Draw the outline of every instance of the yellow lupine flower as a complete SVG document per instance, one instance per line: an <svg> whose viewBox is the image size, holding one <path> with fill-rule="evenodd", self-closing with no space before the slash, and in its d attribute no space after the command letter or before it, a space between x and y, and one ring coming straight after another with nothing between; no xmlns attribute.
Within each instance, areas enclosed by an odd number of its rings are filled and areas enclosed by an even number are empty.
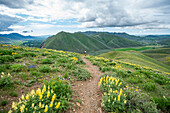
<svg viewBox="0 0 170 113"><path fill-rule="evenodd" d="M39 99L42 99L42 95L43 94L39 95Z"/></svg>
<svg viewBox="0 0 170 113"><path fill-rule="evenodd" d="M27 101L29 99L29 95L27 93L26 97Z"/></svg>
<svg viewBox="0 0 170 113"><path fill-rule="evenodd" d="M49 106L50 107L54 106L53 105L53 101L52 100Z"/></svg>
<svg viewBox="0 0 170 113"><path fill-rule="evenodd" d="M127 100L124 100L124 104L126 104Z"/></svg>
<svg viewBox="0 0 170 113"><path fill-rule="evenodd" d="M44 112L47 112L48 110L48 105L46 105L45 108Z"/></svg>
<svg viewBox="0 0 170 113"><path fill-rule="evenodd" d="M118 95L118 101L120 101L120 95Z"/></svg>
<svg viewBox="0 0 170 113"><path fill-rule="evenodd" d="M50 91L48 89L47 95L47 99L50 95Z"/></svg>
<svg viewBox="0 0 170 113"><path fill-rule="evenodd" d="M39 102L39 108L43 107L42 106L41 102Z"/></svg>
<svg viewBox="0 0 170 113"><path fill-rule="evenodd" d="M122 89L120 89L120 91L119 95L122 95Z"/></svg>
<svg viewBox="0 0 170 113"><path fill-rule="evenodd" d="M12 110L9 110L8 113L12 113Z"/></svg>
<svg viewBox="0 0 170 113"><path fill-rule="evenodd" d="M35 93L35 91L33 89L31 92L31 95L34 95Z"/></svg>
<svg viewBox="0 0 170 113"><path fill-rule="evenodd" d="M56 94L54 94L52 98L52 101L54 101L56 97Z"/></svg>
<svg viewBox="0 0 170 113"><path fill-rule="evenodd" d="M3 75L5 75L3 71L2 74Z"/></svg>
<svg viewBox="0 0 170 113"><path fill-rule="evenodd" d="M60 105L60 101L56 106L55 108L58 109Z"/></svg>
<svg viewBox="0 0 170 113"><path fill-rule="evenodd" d="M52 91L51 89L51 93L54 93L53 89Z"/></svg>
<svg viewBox="0 0 170 113"><path fill-rule="evenodd" d="M115 96L114 101L116 101L116 97Z"/></svg>
<svg viewBox="0 0 170 113"><path fill-rule="evenodd" d="M26 99L24 97L24 95L21 96L22 100Z"/></svg>
<svg viewBox="0 0 170 113"><path fill-rule="evenodd" d="M42 108L44 108L44 104L42 104Z"/></svg>
<svg viewBox="0 0 170 113"><path fill-rule="evenodd" d="M32 103L32 107L34 107L34 103Z"/></svg>

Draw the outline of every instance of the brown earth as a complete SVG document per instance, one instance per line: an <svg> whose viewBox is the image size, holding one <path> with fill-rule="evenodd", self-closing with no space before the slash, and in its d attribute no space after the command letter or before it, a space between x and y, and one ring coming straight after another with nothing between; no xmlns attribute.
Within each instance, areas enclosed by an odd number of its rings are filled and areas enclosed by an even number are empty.
<svg viewBox="0 0 170 113"><path fill-rule="evenodd" d="M85 81L78 81L74 83L72 88L74 92L73 95L73 99L81 99L82 101L80 105L77 101L73 106L73 110L68 111L70 112L79 113L102 113L103 111L101 107L101 101L102 97L101 93L102 94L98 86L98 84L100 77L103 73L101 72L97 66L92 65L92 63L83 57L82 58L85 63L86 63L86 67L84 67L85 69L89 71L92 77L89 80Z"/></svg>

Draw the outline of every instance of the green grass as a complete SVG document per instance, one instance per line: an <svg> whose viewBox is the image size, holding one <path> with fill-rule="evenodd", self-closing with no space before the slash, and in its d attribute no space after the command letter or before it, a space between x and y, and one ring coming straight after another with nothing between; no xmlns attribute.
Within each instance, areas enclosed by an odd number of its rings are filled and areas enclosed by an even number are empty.
<svg viewBox="0 0 170 113"><path fill-rule="evenodd" d="M85 51L87 51L87 53L92 53L97 51L111 49L115 47L117 48L122 47L128 47L137 46L141 45L137 42L129 40L124 38L109 34L105 33L99 33L92 36L87 36L81 33L71 33L61 32L57 34L48 38L43 42L41 46L43 46L46 48L51 49L55 49L69 51L82 53Z"/></svg>
<svg viewBox="0 0 170 113"><path fill-rule="evenodd" d="M145 54L145 55L157 60L158 61L159 61L169 66L170 66L170 48L166 47L165 48L161 48L146 50L141 53Z"/></svg>
<svg viewBox="0 0 170 113"><path fill-rule="evenodd" d="M126 48L114 49L111 51L130 51L128 50L141 51L146 50L152 48L150 47L135 47L131 48Z"/></svg>
<svg viewBox="0 0 170 113"><path fill-rule="evenodd" d="M98 55L100 56L111 59L120 60L126 62L132 63L134 64L138 64L142 66L145 66L160 70L161 71L170 72L170 67L160 62L145 55L137 51L129 50L131 51L114 51L102 54L103 55Z"/></svg>

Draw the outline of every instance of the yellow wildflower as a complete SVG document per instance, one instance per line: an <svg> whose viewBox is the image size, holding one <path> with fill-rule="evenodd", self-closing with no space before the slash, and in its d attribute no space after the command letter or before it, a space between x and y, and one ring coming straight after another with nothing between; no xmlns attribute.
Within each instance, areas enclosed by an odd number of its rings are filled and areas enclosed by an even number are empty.
<svg viewBox="0 0 170 113"><path fill-rule="evenodd" d="M124 100L124 104L126 104L127 100Z"/></svg>
<svg viewBox="0 0 170 113"><path fill-rule="evenodd" d="M39 102L39 108L43 107L42 106L41 102Z"/></svg>
<svg viewBox="0 0 170 113"><path fill-rule="evenodd" d="M3 75L5 75L3 71L2 74Z"/></svg>
<svg viewBox="0 0 170 113"><path fill-rule="evenodd" d="M34 95L35 93L35 91L33 89L31 92L31 95Z"/></svg>
<svg viewBox="0 0 170 113"><path fill-rule="evenodd" d="M42 108L44 108L44 104L42 104Z"/></svg>
<svg viewBox="0 0 170 113"><path fill-rule="evenodd" d="M118 101L120 101L120 95L118 95Z"/></svg>
<svg viewBox="0 0 170 113"><path fill-rule="evenodd" d="M48 110L48 105L46 105L45 108L44 112L47 112Z"/></svg>
<svg viewBox="0 0 170 113"><path fill-rule="evenodd" d="M120 91L119 95L122 95L122 89L120 89Z"/></svg>
<svg viewBox="0 0 170 113"><path fill-rule="evenodd" d="M47 95L47 99L50 95L50 91L48 89Z"/></svg>
<svg viewBox="0 0 170 113"><path fill-rule="evenodd" d="M53 89L52 91L51 89L51 93L54 93Z"/></svg>
<svg viewBox="0 0 170 113"><path fill-rule="evenodd" d="M52 101L54 101L56 97L56 95L55 93L52 97Z"/></svg>
<svg viewBox="0 0 170 113"><path fill-rule="evenodd" d="M29 95L27 93L26 97L27 101L29 99Z"/></svg>
<svg viewBox="0 0 170 113"><path fill-rule="evenodd" d="M54 106L53 105L53 101L52 100L49 106L50 107Z"/></svg>
<svg viewBox="0 0 170 113"><path fill-rule="evenodd" d="M8 113L12 113L12 110L9 110Z"/></svg>
<svg viewBox="0 0 170 113"><path fill-rule="evenodd" d="M42 99L42 95L43 94L39 95L39 99Z"/></svg>
<svg viewBox="0 0 170 113"><path fill-rule="evenodd" d="M114 101L116 101L116 97L115 96Z"/></svg>
<svg viewBox="0 0 170 113"><path fill-rule="evenodd" d="M60 101L56 106L55 108L58 109L60 105Z"/></svg>
<svg viewBox="0 0 170 113"><path fill-rule="evenodd" d="M21 96L22 100L26 99L24 97L24 95Z"/></svg>
<svg viewBox="0 0 170 113"><path fill-rule="evenodd" d="M34 107L34 103L32 103L32 107Z"/></svg>
<svg viewBox="0 0 170 113"><path fill-rule="evenodd" d="M135 90L138 91L138 89Z"/></svg>

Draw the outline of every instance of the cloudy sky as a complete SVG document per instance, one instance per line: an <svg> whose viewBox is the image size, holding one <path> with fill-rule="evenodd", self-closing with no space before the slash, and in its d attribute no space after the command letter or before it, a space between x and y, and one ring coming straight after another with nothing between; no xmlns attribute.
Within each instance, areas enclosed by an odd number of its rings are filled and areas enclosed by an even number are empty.
<svg viewBox="0 0 170 113"><path fill-rule="evenodd" d="M140 35L153 34L170 34L170 0L0 0L0 33L10 33L14 32L23 34L24 35L52 35L62 31L74 32L79 31L98 31L121 32L126 32L130 34Z"/></svg>

